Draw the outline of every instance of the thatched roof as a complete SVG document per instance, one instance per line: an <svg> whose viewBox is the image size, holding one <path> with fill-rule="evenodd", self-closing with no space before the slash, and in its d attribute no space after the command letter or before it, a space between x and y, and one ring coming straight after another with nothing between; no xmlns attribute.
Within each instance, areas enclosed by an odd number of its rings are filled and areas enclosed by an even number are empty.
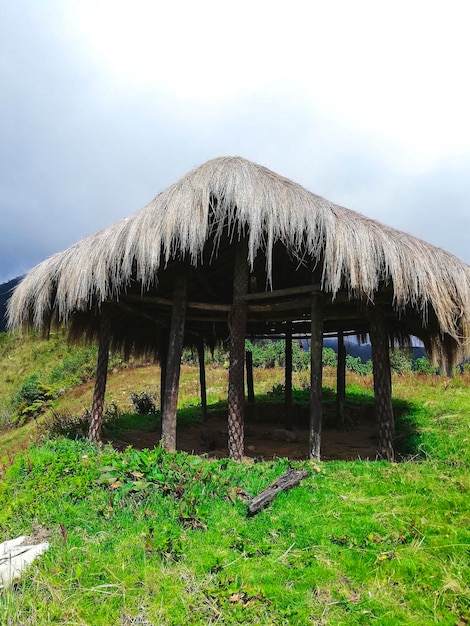
<svg viewBox="0 0 470 626"><path fill-rule="evenodd" d="M226 309L231 303L232 242L247 238L247 257L256 291L312 285L312 275L328 297L329 328L363 332L368 331L363 308L370 302L382 307L390 319L390 333L399 336L413 334L422 338L431 351L444 352L453 360L459 351L470 352L470 267L449 253L348 209L336 205L270 170L241 158L224 157L212 160L190 172L133 215L49 258L30 271L16 289L9 303L8 318L10 328L22 326L48 329L51 324L68 322L76 335L84 332L91 336L96 330L96 317L103 302L112 303L116 314L113 332L118 345L155 348L149 334L152 319L157 325L169 308L164 298L171 299L172 273L177 266L184 266L191 274L190 299L211 305L211 314L194 314L194 325L189 315L187 328L208 335L210 324L214 335L226 334ZM283 319L300 320L309 317L305 294L276 310L254 310L248 321L252 332L260 332ZM218 304L222 307L217 315L213 306ZM139 316L139 329L135 323L134 316Z"/></svg>

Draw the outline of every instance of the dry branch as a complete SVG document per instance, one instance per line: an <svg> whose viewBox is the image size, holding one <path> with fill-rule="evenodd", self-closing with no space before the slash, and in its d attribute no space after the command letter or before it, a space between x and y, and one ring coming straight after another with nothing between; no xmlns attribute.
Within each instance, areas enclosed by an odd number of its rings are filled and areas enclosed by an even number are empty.
<svg viewBox="0 0 470 626"><path fill-rule="evenodd" d="M268 505L275 497L278 493L286 491L298 485L309 473L305 470L300 470L290 469L283 475L274 481L270 486L265 489L257 496L252 499L249 506L247 515L250 517L253 516Z"/></svg>

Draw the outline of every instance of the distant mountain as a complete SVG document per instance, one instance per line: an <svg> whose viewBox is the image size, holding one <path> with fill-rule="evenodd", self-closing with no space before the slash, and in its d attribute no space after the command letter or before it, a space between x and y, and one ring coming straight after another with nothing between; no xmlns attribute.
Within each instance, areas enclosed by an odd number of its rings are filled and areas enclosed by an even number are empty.
<svg viewBox="0 0 470 626"><path fill-rule="evenodd" d="M4 332L6 329L6 305L9 298L14 287L18 284L22 277L18 277L0 285L0 332Z"/></svg>
<svg viewBox="0 0 470 626"><path fill-rule="evenodd" d="M362 362L365 363L372 358L372 352L370 343L359 344L355 336L345 338L346 353L355 358L360 357ZM412 346L411 350L414 360L426 355L423 346ZM328 347L333 349L337 353L337 338L325 338L323 343L324 347Z"/></svg>

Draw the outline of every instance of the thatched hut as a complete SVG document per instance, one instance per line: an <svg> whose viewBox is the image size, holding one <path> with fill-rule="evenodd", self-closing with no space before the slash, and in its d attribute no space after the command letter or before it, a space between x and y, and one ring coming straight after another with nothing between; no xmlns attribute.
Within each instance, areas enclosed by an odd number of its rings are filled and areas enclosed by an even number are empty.
<svg viewBox="0 0 470 626"><path fill-rule="evenodd" d="M84 338L101 342L90 433L91 439L99 439L109 348L156 354L162 365L162 443L170 450L175 448L176 410L181 352L184 344L211 345L229 335L230 361L228 398L229 454L238 460L243 454L244 344L246 336L285 336L289 345L293 333L306 332L311 336L310 456L319 458L321 425L322 339L325 332L338 334L340 341L345 333L370 334L373 352L379 455L393 459L393 427L389 346L415 336L422 340L430 356L451 367L462 354L469 352L470 322L470 267L447 252L326 200L267 169L241 158L216 158L190 172L133 215L55 255L31 270L14 291L8 310L10 327L36 327L43 330L66 323L72 340ZM340 350L337 388L344 387L344 353Z"/></svg>

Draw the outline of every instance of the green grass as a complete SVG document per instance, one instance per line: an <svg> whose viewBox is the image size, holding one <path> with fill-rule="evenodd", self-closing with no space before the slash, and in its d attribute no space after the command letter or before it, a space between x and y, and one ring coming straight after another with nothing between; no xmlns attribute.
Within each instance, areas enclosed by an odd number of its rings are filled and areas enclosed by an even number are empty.
<svg viewBox="0 0 470 626"><path fill-rule="evenodd" d="M9 538L31 532L37 524L52 531L51 547L16 586L0 595L0 624L78 624L270 624L440 624L452 626L470 619L470 482L469 423L470 391L467 381L410 376L394 379L395 394L403 409L400 428L405 428L413 455L402 463L368 462L291 463L285 459L262 463L235 463L225 459L213 461L180 453L169 455L159 449L139 453L131 449L121 454L107 448L99 450L86 442L61 439L32 448L16 458L0 488L0 538ZM240 494L256 494L291 466L307 468L309 475L297 488L277 496L271 505L252 519L247 517L247 503ZM370 381L357 379L349 389L352 400L358 403L370 400ZM133 417L125 418L120 427L133 426Z"/></svg>
<svg viewBox="0 0 470 626"><path fill-rule="evenodd" d="M65 332L63 331L51 332L48 339L41 338L34 332L27 335L9 332L0 334L0 428L14 424L20 424L30 417L36 417L52 403L48 398L59 398L67 390L92 379L96 371L97 347L85 345L71 345L66 340ZM42 403L43 397L39 398L37 413L29 410L22 416L22 409L34 404L35 398L28 397L31 392L31 380L46 392L47 401ZM125 363L120 355L111 355L110 369L129 367L141 361L131 361Z"/></svg>
<svg viewBox="0 0 470 626"><path fill-rule="evenodd" d="M51 532L50 548L14 587L0 592L0 624L6 626L56 624L99 625L263 624L267 625L410 624L465 624L470 618L470 378L468 374L454 379L406 374L393 377L394 403L402 462L291 462L287 460L238 464L225 459L213 461L180 453L171 456L159 449L119 453L78 440L57 439L34 445L43 419L0 434L0 459L5 467L0 489L0 541L33 532L38 526ZM37 371L49 383L54 361L47 354L50 344L21 344L11 335L0 336L0 367L6 382L0 390L0 400L16 392L24 379ZM155 418L130 415L130 392L157 388L160 370L156 366L114 372L108 379L108 403L117 405L123 416L113 424L116 432L137 427L152 428ZM269 508L249 519L244 494L255 495L291 466L308 469L310 475L297 488L277 496ZM181 423L197 419L200 413L198 373L195 367L182 368L179 414ZM358 411L372 403L372 377L348 373L348 408ZM80 414L91 403L92 381L59 396L53 403L55 410ZM222 367L207 367L209 407L216 411L224 407L228 373ZM283 382L282 370L255 370L255 388L259 399L276 402L276 394L266 395ZM334 404L334 369L324 369L326 415ZM295 402L306 402L306 373L295 373Z"/></svg>

